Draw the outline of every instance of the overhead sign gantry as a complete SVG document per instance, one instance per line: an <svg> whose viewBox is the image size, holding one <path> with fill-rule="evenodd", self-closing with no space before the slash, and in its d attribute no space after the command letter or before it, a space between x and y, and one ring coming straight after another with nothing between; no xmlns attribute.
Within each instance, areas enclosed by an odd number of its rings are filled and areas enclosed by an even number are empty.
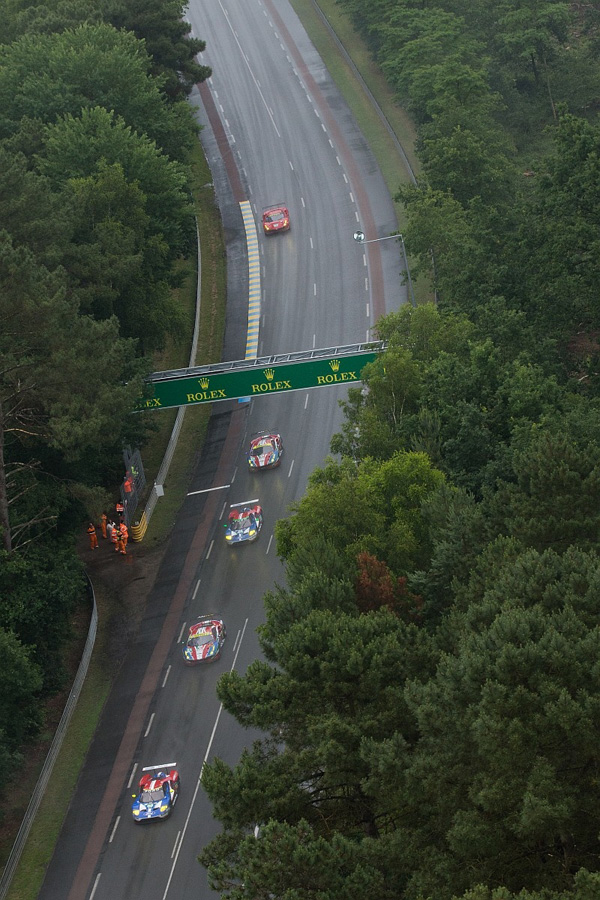
<svg viewBox="0 0 600 900"><path fill-rule="evenodd" d="M385 348L383 341L342 346L227 362L192 368L154 373L147 378L145 395L136 405L136 410L160 409L230 400L251 399L255 397L361 381L361 373L366 365L374 361Z"/></svg>

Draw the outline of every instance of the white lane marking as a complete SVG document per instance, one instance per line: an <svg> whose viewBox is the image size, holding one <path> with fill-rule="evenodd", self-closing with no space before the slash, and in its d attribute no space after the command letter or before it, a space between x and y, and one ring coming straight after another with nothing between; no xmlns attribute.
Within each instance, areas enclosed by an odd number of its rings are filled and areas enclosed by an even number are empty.
<svg viewBox="0 0 600 900"><path fill-rule="evenodd" d="M313 107L313 111L314 111L316 116L320 119L320 115L317 109ZM307 94L308 99L310 99L309 95Z"/></svg>
<svg viewBox="0 0 600 900"><path fill-rule="evenodd" d="M210 558L211 552L214 545L214 540L213 538L209 547L206 557L207 561Z"/></svg>
<svg viewBox="0 0 600 900"><path fill-rule="evenodd" d="M173 848L171 855L171 859L173 859L173 857L176 851L180 837L182 831L178 831Z"/></svg>
<svg viewBox="0 0 600 900"><path fill-rule="evenodd" d="M145 738L147 737L151 729L152 725L155 715L154 711L151 715L144 737Z"/></svg>
<svg viewBox="0 0 600 900"><path fill-rule="evenodd" d="M90 895L90 900L93 900L102 873L98 873L96 877L92 891Z"/></svg>
<svg viewBox="0 0 600 900"><path fill-rule="evenodd" d="M336 160L339 166L341 166L341 162L338 156L336 154Z"/></svg>
<svg viewBox="0 0 600 900"><path fill-rule="evenodd" d="M313 296L316 296L317 292L317 288L316 283L313 283Z"/></svg>
<svg viewBox="0 0 600 900"><path fill-rule="evenodd" d="M171 669L171 665L169 665L166 672L162 685L162 688L164 688L166 684Z"/></svg>
<svg viewBox="0 0 600 900"><path fill-rule="evenodd" d="M300 197L303 208L305 208L306 205L303 197Z"/></svg>
<svg viewBox="0 0 600 900"><path fill-rule="evenodd" d="M224 513L227 507L227 503L225 501L224 503L221 512L220 517L219 515L219 520L222 519Z"/></svg>
<svg viewBox="0 0 600 900"><path fill-rule="evenodd" d="M241 630L238 630L234 644L233 649L233 650L234 655L236 650L237 644L241 634Z"/></svg>
<svg viewBox="0 0 600 900"><path fill-rule="evenodd" d="M162 900L166 899L183 842L201 784L202 773L208 758L218 725L223 708L222 703L219 708L202 765L190 806L182 831L181 836L165 889ZM230 671L233 671L245 632L248 622L248 618L246 618L237 650Z"/></svg>
<svg viewBox="0 0 600 900"><path fill-rule="evenodd" d="M366 341L368 342L370 339L370 329L367 329L366 332Z"/></svg>
<svg viewBox="0 0 600 900"><path fill-rule="evenodd" d="M294 171L294 169L293 165L291 161L289 161L289 165L291 170Z"/></svg>
<svg viewBox="0 0 600 900"><path fill-rule="evenodd" d="M112 842L119 823L120 821L120 816L117 816L117 818L109 839L109 843L111 843Z"/></svg>
<svg viewBox="0 0 600 900"><path fill-rule="evenodd" d="M366 254L363 254L363 266L366 267L367 267L367 259Z"/></svg>
<svg viewBox="0 0 600 900"><path fill-rule="evenodd" d="M370 316L370 305L368 302L366 305L366 315L368 319Z"/></svg>
<svg viewBox="0 0 600 900"><path fill-rule="evenodd" d="M360 221L358 211L355 211L355 217L357 224Z"/></svg>
<svg viewBox="0 0 600 900"><path fill-rule="evenodd" d="M316 334L313 334L313 349L315 349L316 345Z"/></svg>
<svg viewBox="0 0 600 900"><path fill-rule="evenodd" d="M311 236L310 238L310 245L311 249L314 249L313 240Z"/></svg>
<svg viewBox="0 0 600 900"><path fill-rule="evenodd" d="M234 482L237 474L238 468L237 466L234 471L234 474L232 478L231 483L232 485Z"/></svg>
<svg viewBox="0 0 600 900"><path fill-rule="evenodd" d="M187 496L191 496L205 493L213 491L221 490L229 488L232 484L226 484L221 486L200 490L188 493Z"/></svg>
<svg viewBox="0 0 600 900"><path fill-rule="evenodd" d="M180 643L182 640L183 635L186 627L187 622L184 622L181 629L177 642L178 643Z"/></svg>
<svg viewBox="0 0 600 900"><path fill-rule="evenodd" d="M273 534L271 534L267 547L266 554L268 554L270 549L273 538Z"/></svg>
<svg viewBox="0 0 600 900"><path fill-rule="evenodd" d="M353 193L351 192L349 192L350 201L354 204L354 200Z"/></svg>
<svg viewBox="0 0 600 900"><path fill-rule="evenodd" d="M369 276L365 277L365 291L367 291L368 293L369 287L368 281L368 277Z"/></svg>
<svg viewBox="0 0 600 900"><path fill-rule="evenodd" d="M135 773L137 769L138 764L136 763L135 763L132 770L127 786L127 789L130 789L132 783L134 778Z"/></svg>
<svg viewBox="0 0 600 900"><path fill-rule="evenodd" d="M348 183L348 179L345 173L343 173L343 177L345 182Z"/></svg>
<svg viewBox="0 0 600 900"><path fill-rule="evenodd" d="M330 145L331 148L334 149L334 147L333 143L331 139L328 139L328 141Z"/></svg>
<svg viewBox="0 0 600 900"><path fill-rule="evenodd" d="M196 597L199 587L201 580L202 579L198 579L192 597L193 602L196 598Z"/></svg>
<svg viewBox="0 0 600 900"><path fill-rule="evenodd" d="M326 128L325 124L322 123L322 129L325 133L326 132Z"/></svg>
<svg viewBox="0 0 600 900"><path fill-rule="evenodd" d="M270 118L274 129L278 137L282 137L276 125L270 110L263 95L258 82L249 64L248 59L243 50L239 40L230 22L228 14L222 4L219 0L219 4L221 8L228 25L234 36L241 55L244 60L257 89Z"/></svg>
<svg viewBox="0 0 600 900"><path fill-rule="evenodd" d="M305 411L307 408L309 396L308 392L306 395L304 407Z"/></svg>
<svg viewBox="0 0 600 900"><path fill-rule="evenodd" d="M293 469L294 464L294 460L292 460L290 468L288 474L288 478L290 477Z"/></svg>

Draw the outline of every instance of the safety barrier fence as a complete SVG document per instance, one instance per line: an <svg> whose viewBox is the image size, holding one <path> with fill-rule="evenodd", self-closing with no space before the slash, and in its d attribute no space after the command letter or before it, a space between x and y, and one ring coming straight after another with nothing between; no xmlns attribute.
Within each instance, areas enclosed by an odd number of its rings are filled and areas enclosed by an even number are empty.
<svg viewBox="0 0 600 900"><path fill-rule="evenodd" d="M0 900L4 900L15 872L32 825L49 781L70 721L86 677L96 637L98 616L93 586L88 576L88 592L92 605L92 614L86 642L76 676L49 751L44 762L38 781L32 795L0 880Z"/></svg>
<svg viewBox="0 0 600 900"><path fill-rule="evenodd" d="M131 525L129 530L132 540L138 542L142 540L145 534L153 512L158 500L163 494L163 486L174 454L186 411L186 407L180 407L178 411L166 451L155 481L143 511L138 520ZM197 282L195 319L190 356L190 366L195 366L199 332L201 297L201 247L198 226L196 221L197 247Z"/></svg>

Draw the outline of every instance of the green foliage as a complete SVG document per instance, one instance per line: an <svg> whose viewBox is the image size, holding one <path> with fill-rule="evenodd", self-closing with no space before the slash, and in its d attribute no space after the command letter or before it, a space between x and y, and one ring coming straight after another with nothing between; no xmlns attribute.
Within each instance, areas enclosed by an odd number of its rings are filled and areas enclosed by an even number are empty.
<svg viewBox="0 0 600 900"><path fill-rule="evenodd" d="M31 658L42 675L44 693L52 693L63 685L63 653L71 635L70 622L72 613L85 594L85 582L82 563L73 558L72 548L65 542L59 542L34 543L23 552L8 554L0 551L0 627L12 633L26 647Z"/></svg>
<svg viewBox="0 0 600 900"><path fill-rule="evenodd" d="M4 48L0 54L0 138L5 138L14 133L23 117L51 123L68 114L79 117L81 110L100 106L120 117L140 135L147 135L173 159L183 159L189 151L195 132L191 110L185 102L170 106L162 92L163 82L149 75L150 61L141 42L131 33L103 25L83 25L74 30L54 34L28 35Z"/></svg>
<svg viewBox="0 0 600 900"><path fill-rule="evenodd" d="M9 769L20 761L19 751L26 740L34 737L42 723L39 701L39 693L42 682L40 670L33 657L32 653L25 648L14 634L0 626L0 652L2 656L2 667L0 667L0 759Z"/></svg>
<svg viewBox="0 0 600 900"><path fill-rule="evenodd" d="M105 19L119 29L126 29L134 33L137 38L144 41L147 51L153 59L153 72L164 80L166 93L175 101L190 93L194 85L208 79L212 69L197 62L195 57L205 49L205 41L190 37L191 27L185 20L186 4L180 0L126 0L102 0L101 5Z"/></svg>
<svg viewBox="0 0 600 900"><path fill-rule="evenodd" d="M310 544L315 533L319 533L351 562L360 551L367 551L388 564L393 573L401 574L427 555L427 538L420 512L421 501L443 480L442 474L432 468L425 454L398 452L385 462L367 459L357 466L348 458L339 463L330 460L324 469L316 470L311 476L307 493L295 508L295 517L277 528L278 552L286 558L294 549Z"/></svg>

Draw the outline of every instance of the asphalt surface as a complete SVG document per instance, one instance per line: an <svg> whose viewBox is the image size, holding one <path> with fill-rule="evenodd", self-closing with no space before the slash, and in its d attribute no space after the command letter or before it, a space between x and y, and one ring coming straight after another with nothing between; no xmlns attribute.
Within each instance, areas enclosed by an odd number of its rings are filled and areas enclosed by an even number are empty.
<svg viewBox="0 0 600 900"><path fill-rule="evenodd" d="M148 600L146 613L103 712L43 886L40 900L123 900L213 896L196 855L219 829L199 781L203 763L217 755L232 765L256 735L246 732L221 709L215 691L219 675L233 667L242 672L260 653L255 627L263 620L262 596L285 576L275 552L273 525L304 492L309 473L326 458L331 436L342 424L339 403L346 390L335 387L215 406L204 450ZM262 207L282 201L290 208L292 226L289 233L259 239L263 295L259 355L332 346L366 340L377 316L406 302L406 289L401 285L399 248L393 240L361 248L351 237L358 226L371 238L384 236L397 229L392 202L367 144L287 0L192 0L187 14L195 34L208 42L202 61L213 67L211 82L193 95L227 240L228 306L224 359L241 359L245 348L248 283L247 257L239 201L250 199L259 226ZM170 819L136 826L131 817L131 796L143 766L175 762L181 774L182 793ZM225 618L229 637L220 661L191 669L183 665L179 643L186 625L209 611ZM266 518L259 539L250 546L227 547L222 530L229 504L258 498ZM282 432L286 449L281 467L271 472L250 473L243 454L251 433L268 428Z"/></svg>

